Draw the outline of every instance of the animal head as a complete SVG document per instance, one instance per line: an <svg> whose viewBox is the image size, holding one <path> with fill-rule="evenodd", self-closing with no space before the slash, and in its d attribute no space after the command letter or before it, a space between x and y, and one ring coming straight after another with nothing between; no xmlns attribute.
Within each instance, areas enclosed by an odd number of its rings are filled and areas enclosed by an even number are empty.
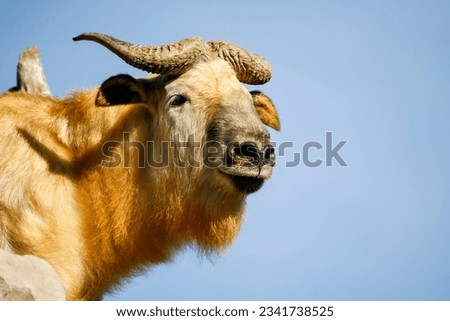
<svg viewBox="0 0 450 321"><path fill-rule="evenodd" d="M274 105L266 95L258 91L249 92L241 83L262 84L270 80L271 72L269 64L261 57L235 45L221 41L204 42L198 37L186 39L170 45L156 46L143 46L130 44L106 35L95 33L84 33L73 40L93 40L109 49L129 64L137 68L160 75L151 78L135 79L128 75L120 75L109 78L100 86L95 104L100 107L131 104L144 104L149 112L153 140L158 141L158 146L153 145L151 153L161 155L167 152L168 165L180 172L180 168L188 168L184 172L193 178L200 176L204 186L231 191L244 195L258 190L266 179L270 177L275 157L269 134L265 125L279 130L280 125L278 115Z"/></svg>

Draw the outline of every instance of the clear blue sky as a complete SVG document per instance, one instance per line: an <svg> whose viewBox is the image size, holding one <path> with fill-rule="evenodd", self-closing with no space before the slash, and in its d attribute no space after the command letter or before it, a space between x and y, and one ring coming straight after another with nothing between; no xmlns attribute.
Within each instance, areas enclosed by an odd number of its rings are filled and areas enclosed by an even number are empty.
<svg viewBox="0 0 450 321"><path fill-rule="evenodd" d="M15 70L19 52L33 44L40 48L48 82L54 95L63 96L74 89L91 87L116 74L125 72L139 78L145 74L128 66L108 51L93 43L74 43L72 37L86 31L103 32L131 42L146 44L163 44L199 34L206 40L221 39L236 43L265 56L272 63L273 77L269 83L257 88L269 94L278 107L282 121L282 132L272 134L277 144L292 142L293 146L280 155L273 177L261 191L249 197L246 218L240 234L233 246L218 256L204 257L191 248L183 251L169 264L153 267L143 275L132 279L105 299L112 300L442 300L450 300L450 126L450 5L448 1L326 1L320 0L294 1L24 1L18 0L0 4L0 91L6 90L15 84ZM300 164L294 167L286 166L308 141L316 141L325 146L326 132L333 132L333 145L341 141L348 141L339 152L348 165L310 168ZM324 158L324 150L311 150L310 159Z"/></svg>

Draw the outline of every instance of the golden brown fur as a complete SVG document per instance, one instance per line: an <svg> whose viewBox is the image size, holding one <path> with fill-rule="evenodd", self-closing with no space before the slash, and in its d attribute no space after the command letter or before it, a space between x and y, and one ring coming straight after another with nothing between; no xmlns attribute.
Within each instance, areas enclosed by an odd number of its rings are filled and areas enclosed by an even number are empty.
<svg viewBox="0 0 450 321"><path fill-rule="evenodd" d="M0 147L3 155L0 159L0 247L18 254L32 254L47 260L58 272L70 300L87 300L98 299L124 278L148 265L169 260L172 254L186 244L196 244L208 251L219 250L230 244L239 230L245 205L246 194L235 189L231 182L211 168L166 166L161 168L139 167L139 148L130 148L131 166L101 166L108 156L103 154L102 147L108 141L124 142L124 132L129 133L131 142L172 141L175 133L186 140L191 133L203 140L209 120L227 117L240 128L248 128L248 132L263 130L249 93L237 80L231 67L223 61L213 61L196 67L174 80L164 76L138 81L125 79L135 96L130 104L108 104L108 97L102 95L103 87L75 93L64 100L21 93L7 93L0 96ZM180 90L189 94L189 104L180 109L167 109L167 97ZM118 148L121 158L126 155ZM278 115L272 122L279 122Z"/></svg>

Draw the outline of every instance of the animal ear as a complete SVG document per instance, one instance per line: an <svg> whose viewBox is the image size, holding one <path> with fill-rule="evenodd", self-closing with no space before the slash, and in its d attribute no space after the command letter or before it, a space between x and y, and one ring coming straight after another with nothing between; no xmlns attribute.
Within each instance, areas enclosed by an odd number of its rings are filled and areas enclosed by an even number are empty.
<svg viewBox="0 0 450 321"><path fill-rule="evenodd" d="M280 120L275 106L269 97L263 93L259 91L251 91L250 93L252 96L255 108L262 122L266 125L278 131L280 130Z"/></svg>
<svg viewBox="0 0 450 321"><path fill-rule="evenodd" d="M141 83L137 80L129 75L123 74L111 77L102 83L97 94L96 101L96 105L102 107L126 104L139 103L144 102L145 96L145 92L143 87Z"/></svg>

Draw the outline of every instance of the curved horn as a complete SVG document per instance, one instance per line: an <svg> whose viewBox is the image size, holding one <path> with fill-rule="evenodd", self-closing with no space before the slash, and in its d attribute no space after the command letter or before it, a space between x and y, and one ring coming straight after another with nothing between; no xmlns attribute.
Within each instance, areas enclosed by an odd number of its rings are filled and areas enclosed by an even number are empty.
<svg viewBox="0 0 450 321"><path fill-rule="evenodd" d="M236 71L237 77L241 82L254 85L263 84L269 81L271 77L271 68L269 63L262 57L256 54L252 53L241 47L222 41L211 41L207 44L217 53L219 57L230 63Z"/></svg>
<svg viewBox="0 0 450 321"><path fill-rule="evenodd" d="M205 43L198 37L189 38L172 44L159 46L144 46L128 43L107 35L91 32L93 33L85 33L73 38L74 41L85 40L90 40L98 43L104 46L120 57L127 63L132 66L142 70L154 73L163 74L179 75L183 73L202 58L206 55L205 48Z"/></svg>

